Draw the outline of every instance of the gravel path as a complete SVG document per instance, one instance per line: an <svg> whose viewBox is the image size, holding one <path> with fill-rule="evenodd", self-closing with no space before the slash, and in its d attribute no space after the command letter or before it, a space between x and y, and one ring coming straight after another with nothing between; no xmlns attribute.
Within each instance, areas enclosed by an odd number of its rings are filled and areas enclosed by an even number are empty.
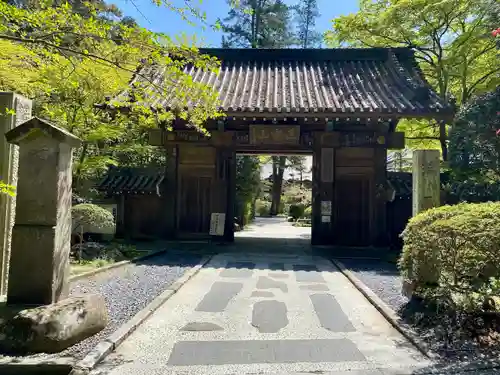
<svg viewBox="0 0 500 375"><path fill-rule="evenodd" d="M450 374L463 374L470 364L479 363L490 365L492 360L499 366L498 358L500 358L498 347L488 348L480 347L475 340L467 339L457 336L445 340L439 328L428 326L419 326L407 321L408 327L413 329L429 346L434 352L440 355L441 365L445 366L437 373ZM395 264L382 261L370 261L358 259L341 259L340 261L362 282L367 286L394 310L402 314L405 322L403 305L408 302L407 298L401 295L402 280ZM469 372L471 374L500 374L500 367L494 370Z"/></svg>
<svg viewBox="0 0 500 375"><path fill-rule="evenodd" d="M388 262L371 260L344 259L340 259L340 262L365 284L387 304L396 311L408 301L401 293L402 281L396 265Z"/></svg>
<svg viewBox="0 0 500 375"><path fill-rule="evenodd" d="M95 345L106 338L148 304L186 271L197 264L202 257L197 255L166 253L135 263L71 283L71 295L79 295L89 293L98 293L104 296L108 309L109 322L107 327L98 334L83 341L59 354L65 356L69 355L79 359L83 358Z"/></svg>

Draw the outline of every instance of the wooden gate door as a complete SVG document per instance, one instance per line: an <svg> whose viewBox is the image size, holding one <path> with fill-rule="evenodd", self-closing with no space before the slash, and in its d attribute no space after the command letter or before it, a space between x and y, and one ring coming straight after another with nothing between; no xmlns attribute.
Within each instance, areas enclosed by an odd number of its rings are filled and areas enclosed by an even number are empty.
<svg viewBox="0 0 500 375"><path fill-rule="evenodd" d="M368 178L356 177L346 177L339 178L335 183L335 220L334 241L336 245L353 246L368 246L370 242L370 181Z"/></svg>
<svg viewBox="0 0 500 375"><path fill-rule="evenodd" d="M212 187L215 176L215 154L213 148L209 147L184 147L180 149L179 165L178 200L178 226L179 236L184 237L196 235L208 236L210 228L211 204Z"/></svg>
<svg viewBox="0 0 500 375"><path fill-rule="evenodd" d="M185 175L180 177L180 205L179 232L186 234L208 234L210 226L210 202L212 178L208 177L202 177L189 175Z"/></svg>

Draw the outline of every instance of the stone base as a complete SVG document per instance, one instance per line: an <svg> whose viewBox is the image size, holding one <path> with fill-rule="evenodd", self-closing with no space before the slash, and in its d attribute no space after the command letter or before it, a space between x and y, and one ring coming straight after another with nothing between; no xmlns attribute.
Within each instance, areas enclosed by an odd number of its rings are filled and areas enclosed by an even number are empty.
<svg viewBox="0 0 500 375"><path fill-rule="evenodd" d="M99 295L87 295L76 297L71 297L50 305L24 309L14 306L7 306L0 308L0 351L11 354L46 353L57 353L101 331L107 324L107 311L104 299Z"/></svg>

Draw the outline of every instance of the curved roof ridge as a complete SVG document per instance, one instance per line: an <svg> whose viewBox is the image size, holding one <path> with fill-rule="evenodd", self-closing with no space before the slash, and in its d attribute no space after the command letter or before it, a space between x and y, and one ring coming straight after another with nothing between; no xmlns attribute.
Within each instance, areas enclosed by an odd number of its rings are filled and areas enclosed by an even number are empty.
<svg viewBox="0 0 500 375"><path fill-rule="evenodd" d="M350 60L354 61L359 60L368 60L381 61L388 59L388 51L391 50L396 54L398 58L413 59L413 51L409 48L404 47L392 48L376 47L378 48L324 48L316 49L310 48L306 49L298 48L286 48L282 49L264 48L251 49L245 48L200 48L198 52L216 57L221 60L242 61L291 61L321 61Z"/></svg>

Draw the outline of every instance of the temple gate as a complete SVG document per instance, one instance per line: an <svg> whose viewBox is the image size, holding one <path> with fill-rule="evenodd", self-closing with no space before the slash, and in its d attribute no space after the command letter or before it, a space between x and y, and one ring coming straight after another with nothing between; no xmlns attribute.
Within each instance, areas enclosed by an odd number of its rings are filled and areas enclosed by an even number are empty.
<svg viewBox="0 0 500 375"><path fill-rule="evenodd" d="M386 168L387 149L404 149L404 134L395 131L400 118L432 118L444 121L450 116L451 109L439 99L422 77L410 49L332 49L312 50L290 49L204 49L200 52L219 58L222 65L219 74L204 74L190 67L185 68L196 82L211 82L217 91L226 117L222 120L209 121L204 125L211 135L205 136L190 129L181 121L175 121L172 132L157 128L150 132L150 144L165 148L167 163L161 186L161 201L164 208L158 218L162 237L186 238L214 236L226 241L234 240L233 224L235 197L235 159L237 153L256 154L308 154L313 156L313 186L312 243L319 245L363 246L382 245L387 241L386 214L388 191ZM223 220L214 230L214 220ZM156 103L164 100L152 98Z"/></svg>

